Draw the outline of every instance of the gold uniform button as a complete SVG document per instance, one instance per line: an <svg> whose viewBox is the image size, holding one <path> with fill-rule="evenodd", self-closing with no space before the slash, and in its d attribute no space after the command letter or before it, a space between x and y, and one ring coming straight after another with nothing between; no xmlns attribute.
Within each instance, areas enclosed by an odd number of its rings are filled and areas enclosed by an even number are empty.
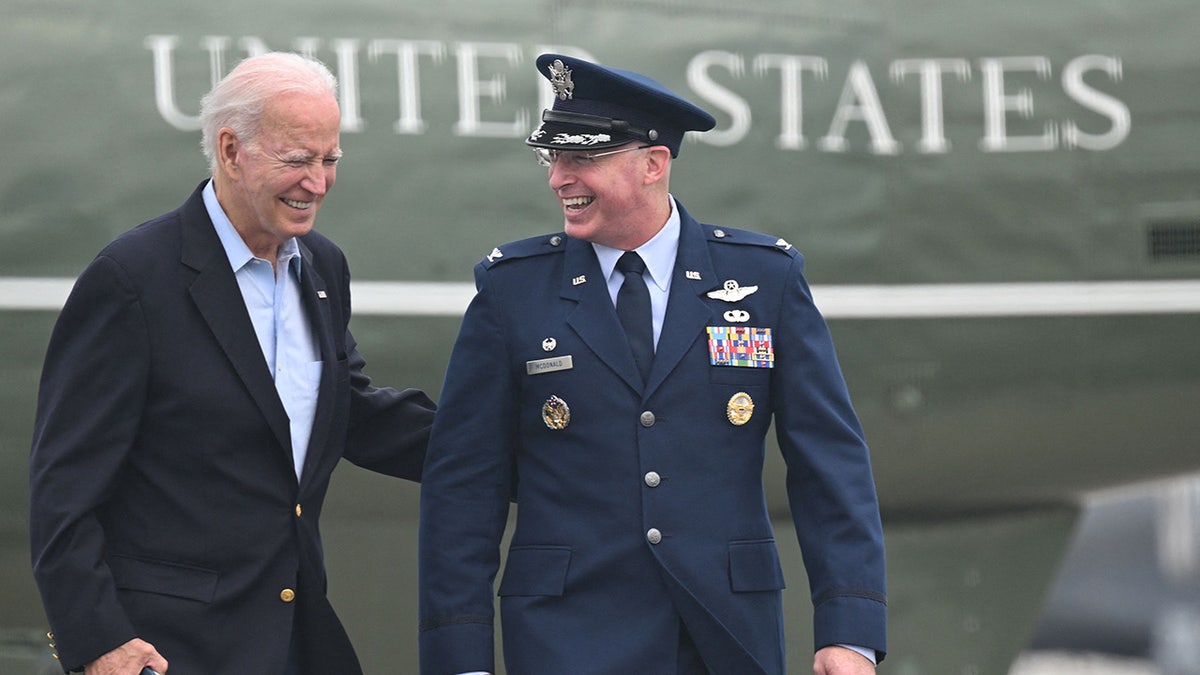
<svg viewBox="0 0 1200 675"><path fill-rule="evenodd" d="M296 504L295 509L295 515L299 518L302 514L302 508L300 504Z"/></svg>
<svg viewBox="0 0 1200 675"><path fill-rule="evenodd" d="M280 592L280 598L283 602L288 603L292 602L295 597L295 593L292 589L286 588Z"/></svg>

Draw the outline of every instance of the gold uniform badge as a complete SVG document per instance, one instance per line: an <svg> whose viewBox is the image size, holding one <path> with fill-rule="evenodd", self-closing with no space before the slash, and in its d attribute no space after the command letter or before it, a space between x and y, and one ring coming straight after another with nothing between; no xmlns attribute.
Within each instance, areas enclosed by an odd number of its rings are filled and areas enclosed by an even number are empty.
<svg viewBox="0 0 1200 675"><path fill-rule="evenodd" d="M553 394L542 406L542 418L547 427L553 430L560 430L566 428L570 420L570 409L566 402Z"/></svg>
<svg viewBox="0 0 1200 675"><path fill-rule="evenodd" d="M739 426L746 424L751 418L753 413L754 405L753 401L750 395L744 392L738 392L731 397L727 405L727 416L732 425Z"/></svg>

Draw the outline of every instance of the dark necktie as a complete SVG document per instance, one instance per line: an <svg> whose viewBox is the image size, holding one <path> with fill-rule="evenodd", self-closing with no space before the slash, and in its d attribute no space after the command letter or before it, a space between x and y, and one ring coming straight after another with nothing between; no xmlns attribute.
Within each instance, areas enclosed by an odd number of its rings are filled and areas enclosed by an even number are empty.
<svg viewBox="0 0 1200 675"><path fill-rule="evenodd" d="M616 310L629 343L643 381L647 380L654 353L651 303L648 288L643 276L645 264L639 254L633 251L628 251L621 256L617 263L617 268L626 276L617 296Z"/></svg>

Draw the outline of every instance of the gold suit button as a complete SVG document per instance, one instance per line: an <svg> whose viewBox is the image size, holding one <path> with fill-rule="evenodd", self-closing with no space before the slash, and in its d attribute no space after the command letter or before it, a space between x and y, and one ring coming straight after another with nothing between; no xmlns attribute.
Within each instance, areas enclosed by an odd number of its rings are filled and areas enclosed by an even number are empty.
<svg viewBox="0 0 1200 675"><path fill-rule="evenodd" d="M302 514L302 508L300 504L296 504L295 509L295 515L299 518Z"/></svg>
<svg viewBox="0 0 1200 675"><path fill-rule="evenodd" d="M283 602L288 603L292 602L295 597L295 592L289 588L284 588L280 593L280 598Z"/></svg>

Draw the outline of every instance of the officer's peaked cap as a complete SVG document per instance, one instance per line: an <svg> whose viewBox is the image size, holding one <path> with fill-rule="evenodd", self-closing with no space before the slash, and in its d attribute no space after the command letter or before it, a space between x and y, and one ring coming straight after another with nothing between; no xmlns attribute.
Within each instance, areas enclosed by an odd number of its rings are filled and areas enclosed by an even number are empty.
<svg viewBox="0 0 1200 675"><path fill-rule="evenodd" d="M539 73L550 81L555 96L552 108L543 111L541 123L525 141L529 146L568 150L585 150L617 147L634 141L669 147L672 157L677 156L685 131L707 131L715 126L715 119L709 114L650 78L634 72L603 66L576 58L557 54L542 54L536 61Z"/></svg>

